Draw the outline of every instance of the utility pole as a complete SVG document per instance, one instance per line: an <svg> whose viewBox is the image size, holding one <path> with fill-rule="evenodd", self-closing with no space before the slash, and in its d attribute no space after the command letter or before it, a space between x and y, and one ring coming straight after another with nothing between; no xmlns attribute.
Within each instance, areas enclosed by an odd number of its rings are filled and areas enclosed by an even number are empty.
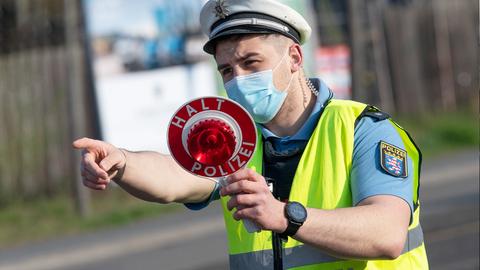
<svg viewBox="0 0 480 270"><path fill-rule="evenodd" d="M358 0L348 0L348 11L350 35L350 44L352 52L352 98L359 101L368 102L368 96L367 89L364 82L365 78L365 71L367 68L365 52L365 39L368 34L365 30L363 13L360 12L364 10L364 1Z"/></svg>
<svg viewBox="0 0 480 270"><path fill-rule="evenodd" d="M440 80L440 90L443 109L445 111L457 109L456 108L455 85L452 67L452 60L450 44L449 24L447 10L449 2L447 1L434 1L431 3L433 10L433 16L435 37L437 49L436 51Z"/></svg>
<svg viewBox="0 0 480 270"><path fill-rule="evenodd" d="M82 0L64 0L65 23L66 47L66 51L69 69L67 73L69 82L68 93L69 106L70 130L72 141L83 136L87 135L87 101L87 81L86 66L87 64L83 42L82 29L84 26L81 19L82 7ZM72 166L75 170L73 173L73 195L75 208L78 214L82 217L88 217L91 211L90 198L90 193L82 184L82 180L80 174L80 153L72 150Z"/></svg>
<svg viewBox="0 0 480 270"><path fill-rule="evenodd" d="M389 65L389 61L387 53L387 47L385 39L385 32L383 18L383 12L384 4L382 4L383 0L375 0L367 2L367 10L370 29L371 40L372 40L374 64L378 88L378 92L380 101L379 104L382 109L389 112L394 112L395 108L393 92L391 79Z"/></svg>

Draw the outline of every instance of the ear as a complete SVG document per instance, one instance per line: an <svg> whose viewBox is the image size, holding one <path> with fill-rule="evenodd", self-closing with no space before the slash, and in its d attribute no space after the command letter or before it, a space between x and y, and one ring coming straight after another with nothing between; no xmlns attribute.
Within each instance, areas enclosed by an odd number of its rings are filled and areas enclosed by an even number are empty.
<svg viewBox="0 0 480 270"><path fill-rule="evenodd" d="M291 69L292 73L296 72L301 69L301 68L303 64L303 53L300 45L296 43L290 47L291 67Z"/></svg>

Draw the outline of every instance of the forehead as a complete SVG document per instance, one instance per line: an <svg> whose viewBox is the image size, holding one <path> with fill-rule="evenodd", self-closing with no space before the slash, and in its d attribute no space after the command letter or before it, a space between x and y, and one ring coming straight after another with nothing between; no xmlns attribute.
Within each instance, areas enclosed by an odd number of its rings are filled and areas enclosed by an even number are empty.
<svg viewBox="0 0 480 270"><path fill-rule="evenodd" d="M272 56L276 53L275 49L270 40L271 37L260 36L256 35L250 35L244 36L230 38L223 40L219 41L216 45L215 58L217 62L224 61L233 57L240 57L248 53L253 52L259 53L268 56Z"/></svg>

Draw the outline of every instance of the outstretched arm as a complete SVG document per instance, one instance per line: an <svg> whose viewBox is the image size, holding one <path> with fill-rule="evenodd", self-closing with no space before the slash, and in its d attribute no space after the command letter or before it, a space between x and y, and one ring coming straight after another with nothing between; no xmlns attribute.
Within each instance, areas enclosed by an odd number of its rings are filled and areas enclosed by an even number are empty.
<svg viewBox="0 0 480 270"><path fill-rule="evenodd" d="M84 185L90 188L98 190L104 190L112 179L114 181L125 190L134 196L147 201L163 203L177 202L181 203L194 202L200 202L206 200L214 188L215 184L213 181L192 175L180 168L170 156L154 152L132 152L117 148L111 144L101 141L85 138L74 141L73 146L78 149L83 149L82 154L82 162L81 171Z"/></svg>

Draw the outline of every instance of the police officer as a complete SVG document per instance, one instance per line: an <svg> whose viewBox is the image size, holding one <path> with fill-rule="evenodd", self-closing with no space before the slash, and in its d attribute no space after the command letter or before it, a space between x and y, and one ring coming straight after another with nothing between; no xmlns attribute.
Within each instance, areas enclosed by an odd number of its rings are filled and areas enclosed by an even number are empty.
<svg viewBox="0 0 480 270"><path fill-rule="evenodd" d="M162 203L179 202L194 210L202 209L215 199L222 199L228 239L231 269L273 269L271 230L285 238L283 263L285 268L318 269L429 269L419 219L420 205L418 195L421 154L408 134L385 114L374 107L352 101L336 100L326 85L319 79L306 77L302 68L304 56L300 45L308 41L311 29L303 17L291 8L273 0L210 0L203 7L200 20L202 28L209 38L203 49L214 57L229 97L242 105L253 117L261 131L260 145L248 167L227 178L228 185L222 188L210 181L193 176L179 168L170 156L152 152L130 152L101 141L85 138L74 142L74 147L83 149L82 171L84 186L103 191L112 179L131 194L144 200ZM263 230L258 233L248 233L241 224L241 219L250 219ZM264 178L274 179L280 200L273 196Z"/></svg>

